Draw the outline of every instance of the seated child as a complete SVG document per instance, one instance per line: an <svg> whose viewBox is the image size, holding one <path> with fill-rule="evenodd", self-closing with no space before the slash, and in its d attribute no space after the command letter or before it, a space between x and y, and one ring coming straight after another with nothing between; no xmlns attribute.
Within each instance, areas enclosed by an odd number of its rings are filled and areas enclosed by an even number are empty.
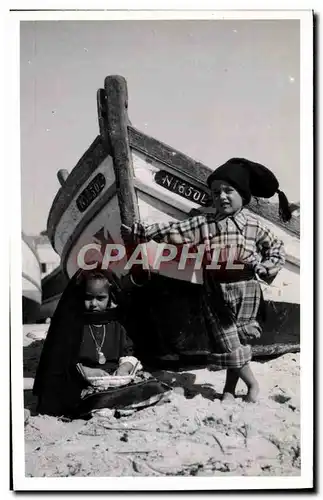
<svg viewBox="0 0 323 500"><path fill-rule="evenodd" d="M80 347L78 368L81 374L86 377L93 376L103 376L108 374L123 375L134 374L141 365L134 355L133 343L127 334L125 328L117 321L112 320L108 323L88 324L84 325L82 342ZM107 278L101 271L91 273L86 277L84 306L86 312L99 313L117 307L113 302L110 290L110 284Z"/></svg>
<svg viewBox="0 0 323 500"><path fill-rule="evenodd" d="M121 322L120 309L115 303L117 283L111 271L89 271L79 271L67 287L56 310L45 342L37 371L33 391L38 397L38 411L45 414L75 418L90 414L94 409L111 408L124 408L133 405L139 407L159 402L167 388L142 370L141 362L134 356L134 346ZM124 376L133 374L133 379L125 382L126 386L109 389L106 383L101 387L93 382L93 377L104 377L108 382L111 375Z"/></svg>

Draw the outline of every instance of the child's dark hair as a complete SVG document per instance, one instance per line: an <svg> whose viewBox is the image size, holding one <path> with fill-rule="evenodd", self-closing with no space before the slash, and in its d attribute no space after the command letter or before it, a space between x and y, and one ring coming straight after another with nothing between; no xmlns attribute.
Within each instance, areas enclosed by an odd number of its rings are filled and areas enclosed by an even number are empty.
<svg viewBox="0 0 323 500"><path fill-rule="evenodd" d="M109 288L111 286L110 277L109 275L102 270L98 269L100 270L91 270L84 274L84 279L86 283L90 281L96 280L99 281L104 281L108 284Z"/></svg>

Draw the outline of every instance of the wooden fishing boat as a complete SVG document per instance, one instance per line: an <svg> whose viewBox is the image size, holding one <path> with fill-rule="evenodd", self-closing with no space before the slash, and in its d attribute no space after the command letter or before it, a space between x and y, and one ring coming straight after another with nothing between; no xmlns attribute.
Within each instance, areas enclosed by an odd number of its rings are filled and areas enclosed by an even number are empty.
<svg viewBox="0 0 323 500"><path fill-rule="evenodd" d="M99 134L70 173L60 169L58 176L61 186L54 200L48 217L47 232L53 247L61 257L61 272L71 278L78 268L80 251L90 244L95 243L106 249L107 244L122 243L120 231L121 222L130 226L136 218L149 223L184 219L192 210L208 206L209 192L205 181L212 169L136 129L128 118L128 93L125 79L118 76L110 76L105 79L104 89L99 89L97 95ZM285 242L287 253L286 265L272 285L264 288L264 294L269 310L261 343L255 347L255 354L262 355L299 349L299 295L300 245L299 218L294 216L289 223L280 222L275 204L254 199L248 208L254 213ZM183 317L193 298L195 285L198 280L191 268L183 272L176 271L175 267L167 266L157 274L152 273L153 279L148 292L144 298L146 307L142 310L144 317L165 317L167 305L177 304L171 312ZM113 268L118 275L125 275L125 259L115 263ZM185 298L184 302L179 300L179 293ZM161 293L164 305L160 305ZM164 328L168 327L162 322Z"/></svg>
<svg viewBox="0 0 323 500"><path fill-rule="evenodd" d="M23 322L26 323L34 322L37 320L42 297L41 286L41 270L38 256L31 239L23 233L22 234L22 291Z"/></svg>

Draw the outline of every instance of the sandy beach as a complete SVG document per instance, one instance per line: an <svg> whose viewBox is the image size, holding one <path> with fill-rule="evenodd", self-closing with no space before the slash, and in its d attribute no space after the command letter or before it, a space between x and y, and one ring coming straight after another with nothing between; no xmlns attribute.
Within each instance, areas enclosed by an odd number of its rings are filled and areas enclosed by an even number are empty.
<svg viewBox="0 0 323 500"><path fill-rule="evenodd" d="M109 476L300 476L300 397L299 393L300 375L299 354L289 354L264 362L252 362L252 367L260 383L262 396L257 404L248 404L243 401L245 389L241 382L238 387L238 395L235 401L223 404L219 398L223 387L225 372L202 369L179 372L160 371L154 374L169 383L173 388L165 403L125 416L111 412L104 416L97 415L88 421L80 420L65 422L53 417L35 415L35 400L31 391L36 368L48 325L24 325L24 336L25 465L27 477Z"/></svg>

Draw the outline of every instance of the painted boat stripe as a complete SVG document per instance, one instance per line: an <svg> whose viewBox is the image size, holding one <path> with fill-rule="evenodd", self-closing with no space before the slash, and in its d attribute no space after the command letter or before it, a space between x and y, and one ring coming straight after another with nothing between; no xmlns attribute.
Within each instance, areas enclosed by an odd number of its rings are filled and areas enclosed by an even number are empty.
<svg viewBox="0 0 323 500"><path fill-rule="evenodd" d="M61 255L62 252L68 238L64 239L61 237L66 234L71 234L75 229L80 221L91 208L97 199L101 198L104 194L115 181L115 176L113 168L113 161L111 156L107 156L94 172L87 178L85 183L80 186L73 199L71 199L67 208L58 223L55 229L54 240L55 244L54 249ZM88 207L85 212L81 213L76 204L78 196L84 191L85 185L88 186L98 173L102 173L105 177L106 185L104 188Z"/></svg>
<svg viewBox="0 0 323 500"><path fill-rule="evenodd" d="M48 236L52 244L53 248L55 248L54 240L56 229L63 215L69 206L70 204L70 200L74 198L78 192L109 154L109 150L107 149L107 145L103 145L102 140L99 134L94 140L75 166L70 173L64 185L60 188L55 197L48 216L47 225L47 230Z"/></svg>
<svg viewBox="0 0 323 500"><path fill-rule="evenodd" d="M161 189L152 185L147 184L143 182L138 178L134 178L134 183L135 187L140 191L145 193L153 197L153 198L163 202L175 208L187 215L187 210L194 208L196 204L185 199L174 193L174 196L169 195L165 189L161 187Z"/></svg>
<svg viewBox="0 0 323 500"><path fill-rule="evenodd" d="M62 264L64 273L67 275L66 267L68 258L74 244L79 238L88 224L91 222L102 209L117 193L116 183L113 183L104 193L102 197L97 199L97 202L90 208L86 214L80 221L70 236L65 244L61 259Z"/></svg>

